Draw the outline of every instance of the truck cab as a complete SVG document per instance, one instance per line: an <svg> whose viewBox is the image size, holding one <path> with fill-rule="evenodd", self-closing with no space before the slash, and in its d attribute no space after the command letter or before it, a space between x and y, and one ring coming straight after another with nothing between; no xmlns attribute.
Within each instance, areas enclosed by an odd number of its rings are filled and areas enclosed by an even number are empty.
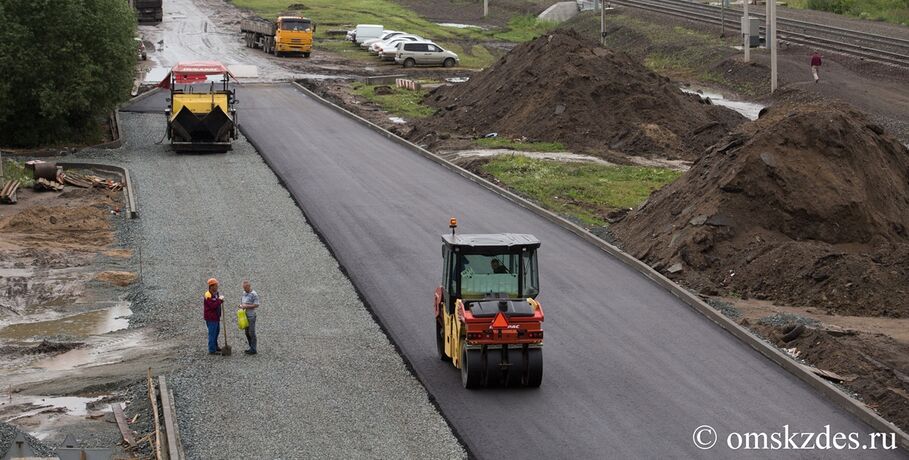
<svg viewBox="0 0 909 460"><path fill-rule="evenodd" d="M315 32L315 26L311 20L307 18L296 16L282 16L277 18L276 23L274 52L276 55L280 53L301 53L308 58L312 50L313 36Z"/></svg>
<svg viewBox="0 0 909 460"><path fill-rule="evenodd" d="M442 285L436 290L435 309L437 352L441 360L450 361L461 370L462 383L467 389L488 386L539 386L542 379L543 310L536 298L539 293L537 251L541 242L532 235L507 233L497 234L471 234L457 235L453 230L451 235L442 236L442 252L443 264Z"/></svg>

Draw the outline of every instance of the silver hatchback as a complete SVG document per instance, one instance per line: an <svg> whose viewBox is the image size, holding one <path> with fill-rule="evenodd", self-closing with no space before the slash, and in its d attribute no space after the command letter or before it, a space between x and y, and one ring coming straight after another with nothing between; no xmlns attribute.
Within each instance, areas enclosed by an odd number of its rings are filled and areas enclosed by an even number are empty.
<svg viewBox="0 0 909 460"><path fill-rule="evenodd" d="M405 67L412 67L416 65L432 65L448 67L452 67L460 63L457 54L443 49L432 42L424 41L418 41L416 42L405 42L399 43L395 57L395 62L401 64Z"/></svg>

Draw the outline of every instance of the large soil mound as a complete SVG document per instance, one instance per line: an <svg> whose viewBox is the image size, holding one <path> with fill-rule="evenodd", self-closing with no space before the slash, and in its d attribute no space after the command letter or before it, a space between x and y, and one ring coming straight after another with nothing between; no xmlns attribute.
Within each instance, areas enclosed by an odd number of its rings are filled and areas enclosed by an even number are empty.
<svg viewBox="0 0 909 460"><path fill-rule="evenodd" d="M746 125L710 149L682 178L652 195L642 207L611 228L615 235L631 253L678 280L709 293L749 296L802 306L818 307L845 314L909 317L909 150L861 114L841 105L811 105L775 107L757 121Z"/></svg>
<svg viewBox="0 0 909 460"><path fill-rule="evenodd" d="M743 117L730 110L704 103L699 96L684 93L669 80L650 71L629 56L599 47L572 30L555 32L516 47L491 67L470 78L469 82L438 88L427 97L425 103L441 109L410 136L415 140L432 143L434 132L451 132L480 136L493 132L511 138L561 142L573 150L600 153L615 151L628 154L674 158L693 159L743 121Z"/></svg>

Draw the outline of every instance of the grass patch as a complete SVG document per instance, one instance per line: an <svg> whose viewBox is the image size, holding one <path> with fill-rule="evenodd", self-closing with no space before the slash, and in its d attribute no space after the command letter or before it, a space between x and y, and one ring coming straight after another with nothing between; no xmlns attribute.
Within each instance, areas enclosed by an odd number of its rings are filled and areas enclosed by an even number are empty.
<svg viewBox="0 0 909 460"><path fill-rule="evenodd" d="M909 2L902 0L790 0L787 5L794 8L823 11L865 19L878 21L882 21L909 26Z"/></svg>
<svg viewBox="0 0 909 460"><path fill-rule="evenodd" d="M678 178L682 172L661 168L634 166L613 166L585 163L565 163L556 161L532 159L515 155L495 157L481 167L484 172L492 175L511 189L536 201L544 207L557 213L573 217L588 225L595 226L606 226L605 216L610 210L635 207L641 203L654 191Z"/></svg>
<svg viewBox="0 0 909 460"><path fill-rule="evenodd" d="M380 106L384 110L394 115L407 118L423 118L432 115L435 109L422 104L422 100L427 92L424 90L412 91L391 86L392 94L382 95L375 94L375 88L382 85L368 85L360 83L356 83L352 87L354 94L362 97Z"/></svg>
<svg viewBox="0 0 909 460"><path fill-rule="evenodd" d="M351 44L351 42L344 40L320 40L315 43L314 47L318 50L326 50L340 55L345 58L361 61L367 61L371 62L376 61L376 57Z"/></svg>
<svg viewBox="0 0 909 460"><path fill-rule="evenodd" d="M493 33L493 36L497 39L512 42L522 42L527 41L544 34L558 26L559 22L541 20L532 15L525 15L523 16L516 16L510 19L505 30Z"/></svg>
<svg viewBox="0 0 909 460"><path fill-rule="evenodd" d="M488 50L485 46L479 45L473 45L469 49L452 43L440 42L438 44L444 49L451 51L457 54L460 60L459 67L474 68L484 68L490 65L499 58Z"/></svg>
<svg viewBox="0 0 909 460"><path fill-rule="evenodd" d="M21 187L31 187L34 182L32 173L25 168L24 162L10 159L3 159L2 161L3 177L2 178L4 183L8 180L19 180L21 183Z"/></svg>
<svg viewBox="0 0 909 460"><path fill-rule="evenodd" d="M562 152L567 150L563 144L556 142L525 142L498 137L496 138L484 138L476 140L476 144L483 148L498 149L507 149L530 152Z"/></svg>
<svg viewBox="0 0 909 460"><path fill-rule="evenodd" d="M752 84L739 81L717 71L719 65L739 53L729 47L730 43L714 35L678 26L670 27L658 23L645 21L626 15L609 15L606 19L607 34L606 45L610 49L620 50L639 59L652 71L671 78L683 80L689 79L718 84L745 95L763 95L768 87L756 87ZM598 14L584 13L565 23L563 27L572 28L593 39L599 36L600 24Z"/></svg>

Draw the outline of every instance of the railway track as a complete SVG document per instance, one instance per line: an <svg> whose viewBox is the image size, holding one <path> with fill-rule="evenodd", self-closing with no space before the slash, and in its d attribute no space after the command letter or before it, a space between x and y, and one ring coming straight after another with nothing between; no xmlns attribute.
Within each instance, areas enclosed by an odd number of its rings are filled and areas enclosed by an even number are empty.
<svg viewBox="0 0 909 460"><path fill-rule="evenodd" d="M778 39L784 41L838 53L862 59L903 67L909 67L909 40L894 38L858 31L797 20L777 17ZM681 0L609 0L613 4L640 9L718 26L722 24L720 7ZM739 19L743 10L728 8L726 26L735 31L741 31ZM749 12L750 16L765 19L765 14ZM760 34L765 36L766 30L762 25Z"/></svg>

